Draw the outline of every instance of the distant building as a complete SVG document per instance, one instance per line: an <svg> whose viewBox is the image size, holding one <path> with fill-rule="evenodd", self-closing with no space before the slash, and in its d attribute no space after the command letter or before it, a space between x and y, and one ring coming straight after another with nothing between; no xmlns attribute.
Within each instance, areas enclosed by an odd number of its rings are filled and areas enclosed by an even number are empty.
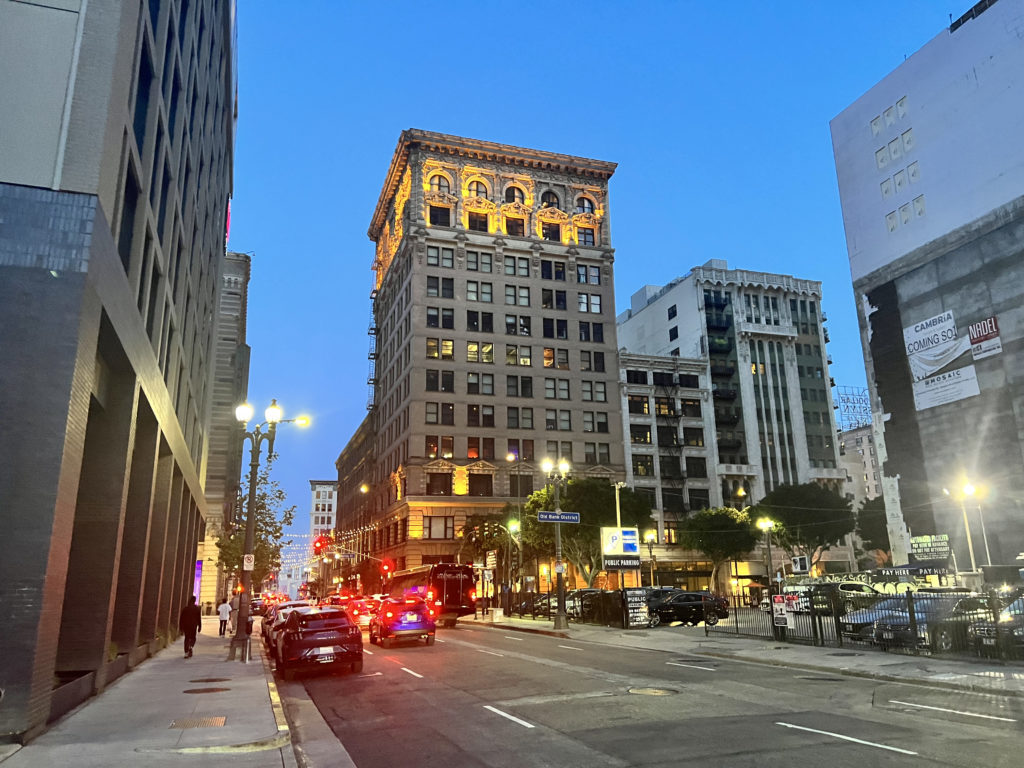
<svg viewBox="0 0 1024 768"><path fill-rule="evenodd" d="M234 414L235 407L245 401L247 396L249 365L249 348L246 342L247 299L251 260L247 254L228 252L225 257L223 274L220 281L214 352L215 369L212 386L209 460L205 488L208 509L205 537L200 543L197 561L203 562L200 603L217 605L222 597L230 591L228 575L217 565L219 554L216 542L229 526L242 524L240 489L240 479L243 447L240 426Z"/></svg>
<svg viewBox="0 0 1024 768"><path fill-rule="evenodd" d="M336 481L322 480L310 480L311 494L310 519L310 530L312 539L322 535L332 536L334 532L337 509L337 485Z"/></svg>
<svg viewBox="0 0 1024 768"><path fill-rule="evenodd" d="M677 356L703 360L702 380L709 381L714 422L714 475L719 481L713 499L727 499L743 486L754 503L779 485L818 482L841 492L845 474L839 467L827 348L828 336L821 304L821 282L781 275L728 268L725 261L712 260L663 287L647 286L633 294L630 308L618 316L619 346L633 354Z"/></svg>
<svg viewBox="0 0 1024 768"><path fill-rule="evenodd" d="M871 425L866 425L839 433L841 464L847 473L848 479L844 492L851 501L855 510L859 510L864 501L882 496L880 469Z"/></svg>
<svg viewBox="0 0 1024 768"><path fill-rule="evenodd" d="M1024 121L1024 45L1024 1L1000 0L976 4L831 121L837 175L873 413L874 435L895 563L906 563L910 535L949 534L962 569L969 561L961 504L964 487L977 489L968 506L982 503L993 562L1013 563L1024 547L1024 272L1024 142L1019 141ZM981 515L969 515L974 543L982 539Z"/></svg>
<svg viewBox="0 0 1024 768"><path fill-rule="evenodd" d="M205 536L214 383L215 331L232 176L236 104L233 1L66 2L0 2L0 330L0 419L5 427L0 447L0 516L7 534L0 543L0 600L6 620L0 638L0 741L27 739L176 637L179 609L199 588L206 560L197 561L197 548Z"/></svg>

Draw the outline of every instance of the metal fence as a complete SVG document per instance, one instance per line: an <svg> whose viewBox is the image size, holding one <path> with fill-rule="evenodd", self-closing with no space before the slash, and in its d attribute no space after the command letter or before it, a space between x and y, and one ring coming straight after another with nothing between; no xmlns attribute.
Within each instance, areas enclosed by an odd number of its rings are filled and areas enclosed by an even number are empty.
<svg viewBox="0 0 1024 768"><path fill-rule="evenodd" d="M899 595L843 595L835 590L812 586L790 596L786 613L786 626L776 626L770 603L757 607L739 607L731 609L729 618L705 626L706 635L730 634L821 646L852 647L899 653L950 656L985 656L1007 660L1024 658L1024 600L1017 591L992 590L982 594L966 592L909 592Z"/></svg>

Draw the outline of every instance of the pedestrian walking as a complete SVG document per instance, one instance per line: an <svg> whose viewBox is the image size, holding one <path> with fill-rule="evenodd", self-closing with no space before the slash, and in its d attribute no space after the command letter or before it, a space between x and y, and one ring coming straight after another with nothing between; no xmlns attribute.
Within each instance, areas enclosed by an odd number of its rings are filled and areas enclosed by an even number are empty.
<svg viewBox="0 0 1024 768"><path fill-rule="evenodd" d="M236 623L240 602L240 596L236 593L230 601L230 613L229 630L233 635L236 631Z"/></svg>
<svg viewBox="0 0 1024 768"><path fill-rule="evenodd" d="M227 597L224 596L218 608L219 622L219 635L223 637L226 633L228 622L231 616L231 607Z"/></svg>
<svg viewBox="0 0 1024 768"><path fill-rule="evenodd" d="M189 605L182 609L179 619L179 629L184 635L184 644L185 658L192 657L197 634L200 630L202 621L201 610L197 604L197 599L195 595L191 595L189 601Z"/></svg>

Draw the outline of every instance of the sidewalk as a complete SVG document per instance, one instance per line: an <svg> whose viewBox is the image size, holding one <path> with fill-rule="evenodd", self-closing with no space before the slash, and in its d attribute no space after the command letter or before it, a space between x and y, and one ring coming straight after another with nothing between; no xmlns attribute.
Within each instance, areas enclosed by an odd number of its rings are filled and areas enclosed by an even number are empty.
<svg viewBox="0 0 1024 768"><path fill-rule="evenodd" d="M706 637L703 627L663 627L635 630L570 623L568 630L555 631L551 620L505 617L499 619L462 617L460 623L544 634L576 640L685 654L699 654L748 662L797 668L806 670L1002 695L1024 697L1024 666L1000 664L991 660L958 660L897 654L859 648L815 647L719 633Z"/></svg>
<svg viewBox="0 0 1024 768"><path fill-rule="evenodd" d="M42 766L72 765L80 768L124 766L154 768L192 764L254 768L293 768L297 765L289 729L269 666L265 663L258 635L253 637L251 662L226 661L231 638L219 638L217 617L205 617L192 659L184 659L182 638L127 673L98 696L93 697L26 746L0 745L0 762L4 768L38 768Z"/></svg>

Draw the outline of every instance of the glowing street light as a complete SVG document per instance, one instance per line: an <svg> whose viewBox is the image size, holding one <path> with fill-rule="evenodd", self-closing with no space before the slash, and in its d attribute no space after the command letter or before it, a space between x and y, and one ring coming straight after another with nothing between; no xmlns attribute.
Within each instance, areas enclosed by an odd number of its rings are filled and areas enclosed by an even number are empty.
<svg viewBox="0 0 1024 768"><path fill-rule="evenodd" d="M560 528L561 522L555 522L555 559L557 607L554 622L554 629L568 629L568 621L565 608L565 590L564 573L565 567L562 561L562 545ZM567 480L570 467L569 463L563 459L559 460L557 467L551 459L545 459L542 464L542 468L554 487L554 504L556 513L560 513L560 485Z"/></svg>
<svg viewBox="0 0 1024 768"><path fill-rule="evenodd" d="M776 523L771 518L763 517L757 520L757 527L766 533L768 566L767 570L769 581L772 581L773 571L773 563L771 549L771 532L775 527Z"/></svg>

